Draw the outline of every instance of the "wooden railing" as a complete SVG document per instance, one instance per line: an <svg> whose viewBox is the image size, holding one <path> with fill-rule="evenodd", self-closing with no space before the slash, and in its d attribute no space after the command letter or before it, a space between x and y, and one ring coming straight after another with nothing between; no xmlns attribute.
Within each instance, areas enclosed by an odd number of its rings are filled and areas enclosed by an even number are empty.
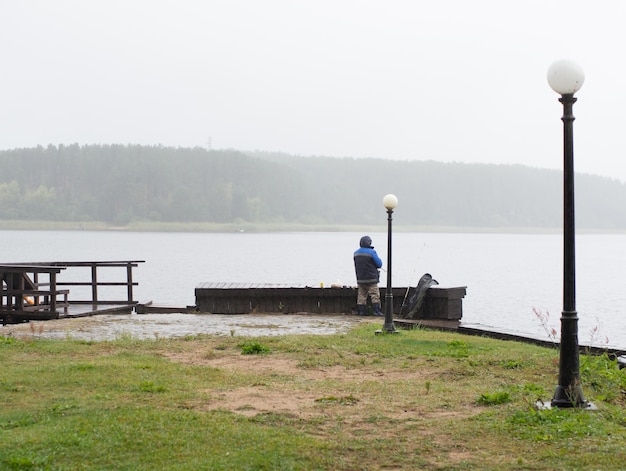
<svg viewBox="0 0 626 471"><path fill-rule="evenodd" d="M135 304L133 292L133 287L139 284L133 281L133 268L137 267L139 263L143 263L145 261L85 261L83 262L54 262L50 265L60 266L67 268L84 268L89 270L88 281L58 281L56 286L64 286L73 287L86 286L91 287L91 295L90 299L76 299L72 297L70 301L73 304ZM97 288L105 286L126 286L126 299L102 299ZM112 268L125 268L125 281L102 281L100 275L103 269L109 269Z"/></svg>
<svg viewBox="0 0 626 471"><path fill-rule="evenodd" d="M60 314L59 307L66 311L70 304L114 304L125 305L136 304L133 294L133 287L139 284L133 280L133 269L144 261L85 261L79 262L15 263L0 264L0 271L2 294L0 301L0 319L3 324L28 320L50 319L59 318ZM125 287L125 299L103 299L99 290L100 287L116 287ZM108 277L102 277L102 270L113 268L124 269L125 281L108 281ZM89 271L85 275L74 281L65 280L61 281L59 275L74 274L80 267ZM90 294L83 299L70 296L72 286L76 289L74 295L80 291L80 286L87 289L82 291Z"/></svg>

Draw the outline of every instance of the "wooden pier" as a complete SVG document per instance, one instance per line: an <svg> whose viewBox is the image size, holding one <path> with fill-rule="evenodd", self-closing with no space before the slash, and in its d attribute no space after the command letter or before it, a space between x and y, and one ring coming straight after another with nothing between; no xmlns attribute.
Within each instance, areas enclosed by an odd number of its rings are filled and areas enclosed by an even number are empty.
<svg viewBox="0 0 626 471"><path fill-rule="evenodd" d="M356 287L347 286L323 288L299 285L293 286L288 285L225 283L202 283L195 288L196 307L198 311L216 314L279 313L287 314L300 313L323 314L353 314L356 310ZM466 287L445 288L437 285L430 288L427 293L416 317L422 319L433 319L451 321L459 321L462 316L462 300L466 293ZM407 296L408 288L393 288L393 314L399 315ZM386 289L381 287L381 299L384 300Z"/></svg>
<svg viewBox="0 0 626 471"><path fill-rule="evenodd" d="M0 273L2 285L2 295L0 299L0 319L3 324L26 322L32 320L45 320L69 317L79 317L112 312L131 312L136 303L133 296L133 287L137 285L133 280L132 270L144 261L82 261L80 262L48 262L0 264ZM101 287L117 287L123 290L123 296L113 297L103 296ZM110 272L111 268L123 271L122 281L111 281L110 273L102 277L103 270ZM69 271L80 278L73 281L64 277Z"/></svg>
<svg viewBox="0 0 626 471"><path fill-rule="evenodd" d="M133 278L133 269L144 261L82 261L78 262L18 263L0 264L0 275L2 283L2 295L0 299L0 320L3 324L74 317L80 317L114 312L163 313L197 312L219 314L241 314L256 313L279 314L354 314L356 310L356 286L313 287L304 285L286 285L243 283L202 283L195 288L196 305L183 307L154 304L150 301L140 303L134 299L133 287L137 285ZM430 287L416 316L406 322L408 326L416 320L429 319L433 321L458 324L462 316L462 300L466 293L466 287L445 288L438 285ZM393 288L393 315L401 316L410 288ZM122 269L123 275L113 281L109 275L103 277L101 272L113 268ZM103 295L102 288L123 288L123 296ZM380 287L381 299L385 298L385 287ZM71 272L75 278L71 281L68 276ZM79 277L76 270L84 270Z"/></svg>

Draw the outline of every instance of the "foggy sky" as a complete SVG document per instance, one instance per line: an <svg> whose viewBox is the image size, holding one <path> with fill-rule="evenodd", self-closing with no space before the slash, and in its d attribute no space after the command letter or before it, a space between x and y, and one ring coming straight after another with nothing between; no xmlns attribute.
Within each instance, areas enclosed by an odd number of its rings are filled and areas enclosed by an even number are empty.
<svg viewBox="0 0 626 471"><path fill-rule="evenodd" d="M575 171L626 179L626 157L621 140L625 123L623 84L626 70L626 1L530 0L516 2L497 0L386 0L0 0L0 149L67 144L135 144L285 152L290 154L515 164L562 169L562 108L545 77L551 62L564 58L574 60L585 69L586 79L574 107Z"/></svg>

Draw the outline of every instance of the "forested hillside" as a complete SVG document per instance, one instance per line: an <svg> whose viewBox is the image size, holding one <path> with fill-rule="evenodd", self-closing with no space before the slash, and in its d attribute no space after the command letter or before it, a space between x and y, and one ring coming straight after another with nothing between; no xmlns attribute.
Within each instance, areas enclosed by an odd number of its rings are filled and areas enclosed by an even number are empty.
<svg viewBox="0 0 626 471"><path fill-rule="evenodd" d="M384 224L386 218L381 198L388 193L395 193L400 201L393 220L396 225L559 228L562 223L562 175L560 171L514 166L363 159L294 156L259 152L245 154L238 151L114 145L71 145L0 151L0 218L6 220L101 221L118 225L139 221L235 223L266 223L270 222L349 225ZM626 229L626 185L620 181L589 175L576 175L577 226L581 228Z"/></svg>

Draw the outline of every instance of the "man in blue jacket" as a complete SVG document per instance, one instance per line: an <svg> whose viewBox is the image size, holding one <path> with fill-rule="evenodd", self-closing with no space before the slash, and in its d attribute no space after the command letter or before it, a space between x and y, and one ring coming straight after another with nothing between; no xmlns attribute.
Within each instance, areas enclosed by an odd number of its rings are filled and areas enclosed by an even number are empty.
<svg viewBox="0 0 626 471"><path fill-rule="evenodd" d="M374 309L374 315L383 316L380 303L380 294L378 285L379 281L379 270L382 266L382 261L372 245L372 239L368 236L363 236L360 240L360 248L354 252L354 262L358 288L357 301L358 311L358 315L366 315L366 306L368 295L371 299L372 305Z"/></svg>

